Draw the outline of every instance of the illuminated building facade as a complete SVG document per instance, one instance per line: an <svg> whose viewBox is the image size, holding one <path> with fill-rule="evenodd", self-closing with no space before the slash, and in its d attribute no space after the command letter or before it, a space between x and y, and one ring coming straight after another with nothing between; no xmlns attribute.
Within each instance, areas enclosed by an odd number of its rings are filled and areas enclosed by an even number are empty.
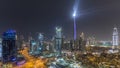
<svg viewBox="0 0 120 68"><path fill-rule="evenodd" d="M56 31L55 42L55 50L57 54L57 56L61 56L61 52L62 40L62 28L60 27L56 27Z"/></svg>
<svg viewBox="0 0 120 68"><path fill-rule="evenodd" d="M17 57L17 47L15 43L16 43L16 31L12 30L9 30L3 33L3 37L2 40L3 38L2 43L2 59L3 63L9 62L13 62L16 61Z"/></svg>
<svg viewBox="0 0 120 68"><path fill-rule="evenodd" d="M87 44L87 46L92 45L96 45L97 42L96 41L95 37L91 36L93 37L88 37L87 40L86 46Z"/></svg>
<svg viewBox="0 0 120 68"><path fill-rule="evenodd" d="M39 43L38 47L37 47L39 52L42 52L43 51L43 47L44 37L42 33L39 33L38 37L39 41Z"/></svg>
<svg viewBox="0 0 120 68"><path fill-rule="evenodd" d="M113 32L113 38L112 36L113 40L112 39L113 42L113 46L118 46L119 44L119 40L118 31L116 27L114 27Z"/></svg>
<svg viewBox="0 0 120 68"><path fill-rule="evenodd" d="M30 53L30 54L34 54L34 53L37 49L37 44L35 40L31 39L30 42L30 48L29 46L30 50L29 49Z"/></svg>
<svg viewBox="0 0 120 68"><path fill-rule="evenodd" d="M43 42L44 38L43 34L39 33L38 38L38 42L32 39L30 39L30 54L35 55L40 55L42 53L43 49Z"/></svg>

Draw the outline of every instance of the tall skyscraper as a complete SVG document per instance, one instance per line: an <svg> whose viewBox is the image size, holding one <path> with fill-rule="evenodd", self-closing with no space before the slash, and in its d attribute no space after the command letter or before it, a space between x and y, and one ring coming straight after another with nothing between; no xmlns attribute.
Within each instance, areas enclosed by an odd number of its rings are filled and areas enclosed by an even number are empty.
<svg viewBox="0 0 120 68"><path fill-rule="evenodd" d="M39 33L38 38L39 40L38 51L42 52L44 50L43 47L43 43L44 37L42 33Z"/></svg>
<svg viewBox="0 0 120 68"><path fill-rule="evenodd" d="M31 39L30 42L30 47L29 45L30 50L29 48L30 54L34 55L37 50L37 44L35 40Z"/></svg>
<svg viewBox="0 0 120 68"><path fill-rule="evenodd" d="M56 27L56 31L55 42L55 49L58 56L61 56L61 52L62 40L62 28L60 27Z"/></svg>
<svg viewBox="0 0 120 68"><path fill-rule="evenodd" d="M84 38L84 34L83 31L80 35L79 40L79 44L78 49L81 51L85 51L86 43L85 36Z"/></svg>
<svg viewBox="0 0 120 68"><path fill-rule="evenodd" d="M9 62L13 62L16 61L17 57L17 47L15 43L16 43L16 31L12 30L9 30L3 33L3 37L2 40L3 38L2 43L2 59L3 63Z"/></svg>
<svg viewBox="0 0 120 68"><path fill-rule="evenodd" d="M113 41L112 39L113 43L113 46L118 46L119 44L119 40L118 31L116 27L114 27L113 32L113 37L112 35Z"/></svg>
<svg viewBox="0 0 120 68"><path fill-rule="evenodd" d="M74 18L74 42L76 40L77 36L77 30L76 29L77 27L75 19L75 15Z"/></svg>

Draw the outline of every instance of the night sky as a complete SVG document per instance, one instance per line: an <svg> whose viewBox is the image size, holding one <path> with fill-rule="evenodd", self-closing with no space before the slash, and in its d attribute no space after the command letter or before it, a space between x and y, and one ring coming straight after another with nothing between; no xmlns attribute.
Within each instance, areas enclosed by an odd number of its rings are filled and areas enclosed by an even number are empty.
<svg viewBox="0 0 120 68"><path fill-rule="evenodd" d="M35 36L38 33L36 32L40 32L44 33L45 36L49 38L52 38L53 35L55 35L55 27L57 26L61 26L63 29L63 34L64 34L66 38L72 38L73 34L73 18L72 16L73 12L73 8L75 0L0 0L0 34L5 31L9 29L14 29L20 34L22 34L26 36L30 34ZM120 0L80 0L79 3L77 14L78 14L76 19L77 27L77 34L79 34L82 32L84 32L86 36L94 36L99 40L112 40L112 35L113 27L116 26L117 26L119 30L120 26Z"/></svg>

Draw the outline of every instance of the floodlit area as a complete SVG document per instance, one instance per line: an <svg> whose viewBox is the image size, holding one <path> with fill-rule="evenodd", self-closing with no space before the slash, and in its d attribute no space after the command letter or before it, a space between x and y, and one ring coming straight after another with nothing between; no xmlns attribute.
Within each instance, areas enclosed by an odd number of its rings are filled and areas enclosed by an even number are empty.
<svg viewBox="0 0 120 68"><path fill-rule="evenodd" d="M34 57L30 55L29 56L28 49L29 48L25 48L25 49L20 51L20 52L25 58L25 62L22 63L22 62L19 64L15 65L11 63L1 65L4 67L2 68L47 68L45 65L45 63L48 61L46 59L42 59L38 57ZM0 68L1 68L1 67L0 66Z"/></svg>
<svg viewBox="0 0 120 68"><path fill-rule="evenodd" d="M26 61L27 62L22 65L19 65L13 68L47 68L45 65L45 63L48 61L46 59L42 59L38 57L37 58L29 55L28 50L28 48L26 48L23 50L19 52L25 57Z"/></svg>

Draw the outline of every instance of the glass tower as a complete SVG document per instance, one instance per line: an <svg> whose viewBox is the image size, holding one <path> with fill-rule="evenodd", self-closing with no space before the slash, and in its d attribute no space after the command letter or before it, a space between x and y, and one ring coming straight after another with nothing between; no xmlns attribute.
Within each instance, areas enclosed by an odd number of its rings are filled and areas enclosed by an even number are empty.
<svg viewBox="0 0 120 68"><path fill-rule="evenodd" d="M61 51L62 41L62 28L60 27L56 27L56 31L55 42L55 49L57 53L57 56L60 56L61 55Z"/></svg>
<svg viewBox="0 0 120 68"><path fill-rule="evenodd" d="M3 33L3 37L2 40L3 38L2 43L2 59L3 63L9 62L13 62L16 61L17 57L17 47L15 43L16 43L16 31L12 30L9 30Z"/></svg>

